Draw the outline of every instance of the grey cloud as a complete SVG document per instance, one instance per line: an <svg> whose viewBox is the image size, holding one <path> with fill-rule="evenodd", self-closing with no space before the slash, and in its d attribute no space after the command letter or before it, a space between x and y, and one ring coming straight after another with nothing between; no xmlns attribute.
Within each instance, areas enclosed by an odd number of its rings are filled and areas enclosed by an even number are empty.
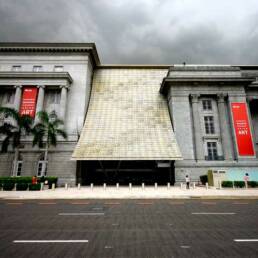
<svg viewBox="0 0 258 258"><path fill-rule="evenodd" d="M102 63L145 63L168 64L185 62L189 63L252 64L258 64L258 51L257 47L258 39L258 3L254 0L246 0L245 2L238 0L219 1L199 0L175 0L171 1L151 0L115 0L111 1L105 0L76 0L72 1L62 0L0 0L0 41L29 41L58 42L96 42Z"/></svg>

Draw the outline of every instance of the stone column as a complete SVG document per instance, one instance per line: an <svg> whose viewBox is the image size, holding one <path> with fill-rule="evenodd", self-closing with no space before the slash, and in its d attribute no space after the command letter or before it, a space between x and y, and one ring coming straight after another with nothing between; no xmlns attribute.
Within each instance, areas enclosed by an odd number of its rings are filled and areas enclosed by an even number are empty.
<svg viewBox="0 0 258 258"><path fill-rule="evenodd" d="M193 122L194 131L195 149L196 159L199 160L203 160L204 158L203 143L201 129L200 123L199 108L199 95L195 94L192 94L191 96L192 104Z"/></svg>
<svg viewBox="0 0 258 258"><path fill-rule="evenodd" d="M252 96L248 96L246 97L247 109L248 117L250 129L251 134L252 138L253 146L255 153L256 153L256 138L255 127L254 122L252 118L250 106L250 102L256 99ZM258 154L254 154L256 155Z"/></svg>
<svg viewBox="0 0 258 258"><path fill-rule="evenodd" d="M227 117L225 102L225 94L217 94L218 102L218 111L219 115L220 131L223 151L225 160L231 160L233 159L232 146L231 137L229 131L229 120Z"/></svg>
<svg viewBox="0 0 258 258"><path fill-rule="evenodd" d="M14 105L14 109L18 110L19 111L20 106L21 102L22 90L22 86L20 85L16 85L14 86L16 90L15 94Z"/></svg>
<svg viewBox="0 0 258 258"><path fill-rule="evenodd" d="M36 114L40 111L44 110L43 109L44 100L45 90L45 86L41 85L39 85L36 87L40 90L38 90L38 95L36 109ZM34 119L37 120L37 117Z"/></svg>
<svg viewBox="0 0 258 258"><path fill-rule="evenodd" d="M68 87L64 85L62 85L61 87L60 85L61 91L60 107L59 110L59 118L63 120L64 122L65 118L66 111L67 99L67 95Z"/></svg>

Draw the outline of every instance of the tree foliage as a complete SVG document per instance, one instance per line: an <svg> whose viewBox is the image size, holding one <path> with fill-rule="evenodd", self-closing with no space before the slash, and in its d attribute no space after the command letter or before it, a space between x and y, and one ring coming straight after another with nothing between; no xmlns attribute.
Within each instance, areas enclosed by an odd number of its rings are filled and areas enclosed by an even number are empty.
<svg viewBox="0 0 258 258"><path fill-rule="evenodd" d="M0 115L2 122L0 126L0 134L5 136L4 137L1 149L2 152L7 152L8 148L8 147L11 143L14 149L19 147L21 143L21 138L22 136L30 133L33 122L33 119L28 115L22 115L16 110L12 108L4 107L0 107Z"/></svg>

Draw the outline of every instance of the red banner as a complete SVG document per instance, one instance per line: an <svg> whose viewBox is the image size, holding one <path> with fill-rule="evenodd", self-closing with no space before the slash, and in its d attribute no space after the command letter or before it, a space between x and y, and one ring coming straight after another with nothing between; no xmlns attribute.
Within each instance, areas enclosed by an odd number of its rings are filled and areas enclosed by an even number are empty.
<svg viewBox="0 0 258 258"><path fill-rule="evenodd" d="M37 97L38 89L35 87L24 87L23 90L22 101L21 99L20 114L23 115L28 115L32 117L33 119L35 116L36 109Z"/></svg>
<svg viewBox="0 0 258 258"><path fill-rule="evenodd" d="M246 103L234 102L235 103L231 103L231 108L233 116L234 128L237 141L238 151L239 155L242 156L254 156L254 150L252 138L249 121L247 111L247 107Z"/></svg>

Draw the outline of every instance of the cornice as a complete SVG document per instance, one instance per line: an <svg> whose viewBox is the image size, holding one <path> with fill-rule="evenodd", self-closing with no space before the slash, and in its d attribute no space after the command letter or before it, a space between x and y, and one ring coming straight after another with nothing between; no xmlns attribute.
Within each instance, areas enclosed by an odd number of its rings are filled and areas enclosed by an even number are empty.
<svg viewBox="0 0 258 258"><path fill-rule="evenodd" d="M96 66L100 65L100 60L97 51L95 43L44 43L36 42L38 43L12 42L2 42L4 43L0 43L0 52L9 52L7 53L14 52L51 52L88 52L91 56L91 57L95 67Z"/></svg>
<svg viewBox="0 0 258 258"><path fill-rule="evenodd" d="M71 83L74 81L68 72L0 72L0 79L64 79Z"/></svg>
<svg viewBox="0 0 258 258"><path fill-rule="evenodd" d="M171 78L167 77L163 79L160 89L160 93L165 94L166 94L168 90L168 86L175 84L180 87L180 84L186 85L192 85L196 86L209 83L209 84L213 84L215 83L221 86L228 84L237 84L241 83L244 86L250 85L254 80L255 82L255 78L251 78L233 77L190 77L192 78L181 77Z"/></svg>

